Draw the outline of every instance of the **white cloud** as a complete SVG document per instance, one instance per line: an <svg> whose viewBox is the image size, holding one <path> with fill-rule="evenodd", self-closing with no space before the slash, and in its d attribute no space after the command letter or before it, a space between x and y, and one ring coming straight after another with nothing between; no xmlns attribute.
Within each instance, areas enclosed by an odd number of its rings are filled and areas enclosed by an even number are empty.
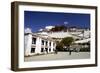
<svg viewBox="0 0 100 73"><path fill-rule="evenodd" d="M43 29L39 29L39 31L43 31Z"/></svg>
<svg viewBox="0 0 100 73"><path fill-rule="evenodd" d="M44 28L49 30L55 27L56 26L47 26Z"/></svg>
<svg viewBox="0 0 100 73"><path fill-rule="evenodd" d="M30 28L26 28L25 31L25 33L32 33L31 29Z"/></svg>

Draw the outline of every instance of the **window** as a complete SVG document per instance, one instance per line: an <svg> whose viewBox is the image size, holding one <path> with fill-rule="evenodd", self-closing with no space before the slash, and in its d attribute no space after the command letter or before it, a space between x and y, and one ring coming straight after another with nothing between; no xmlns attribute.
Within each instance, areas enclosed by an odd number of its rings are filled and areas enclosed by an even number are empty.
<svg viewBox="0 0 100 73"><path fill-rule="evenodd" d="M44 40L42 40L42 45L44 45Z"/></svg>
<svg viewBox="0 0 100 73"><path fill-rule="evenodd" d="M31 48L31 53L34 53L35 52L35 48Z"/></svg>
<svg viewBox="0 0 100 73"><path fill-rule="evenodd" d="M32 44L36 44L36 38L32 38Z"/></svg>
<svg viewBox="0 0 100 73"><path fill-rule="evenodd" d="M48 54L48 48L45 48L45 49Z"/></svg>
<svg viewBox="0 0 100 73"><path fill-rule="evenodd" d="M46 47L48 43L46 40Z"/></svg>
<svg viewBox="0 0 100 73"><path fill-rule="evenodd" d="M49 52L51 52L51 48L49 48Z"/></svg>
<svg viewBox="0 0 100 73"><path fill-rule="evenodd" d="M41 48L41 52L44 52L44 48Z"/></svg>

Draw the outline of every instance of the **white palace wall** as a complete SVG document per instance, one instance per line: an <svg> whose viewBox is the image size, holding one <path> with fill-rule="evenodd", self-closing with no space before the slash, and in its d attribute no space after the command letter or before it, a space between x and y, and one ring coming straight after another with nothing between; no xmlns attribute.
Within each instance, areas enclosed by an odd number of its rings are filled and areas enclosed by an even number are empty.
<svg viewBox="0 0 100 73"><path fill-rule="evenodd" d="M29 33L25 35L25 56L28 56L36 54L43 54L50 53L54 52L54 51L56 48L56 43L49 37L50 38L42 37L44 38L40 37L43 35L39 36L35 35L37 36L35 36L31 33ZM36 44L33 44L32 41L33 39L31 38L36 38ZM34 52L32 52L32 47L34 49L35 48ZM42 44L42 39L44 42L43 46ZM43 51L40 50L44 49L43 50ZM47 46L46 44L47 41ZM51 43L51 44L50 45L50 43ZM46 49L47 49L47 50L46 51Z"/></svg>

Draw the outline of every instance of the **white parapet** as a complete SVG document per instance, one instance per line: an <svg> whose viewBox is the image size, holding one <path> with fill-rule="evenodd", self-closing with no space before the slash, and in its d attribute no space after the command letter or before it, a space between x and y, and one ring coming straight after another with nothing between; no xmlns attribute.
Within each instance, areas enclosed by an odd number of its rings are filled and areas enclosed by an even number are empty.
<svg viewBox="0 0 100 73"><path fill-rule="evenodd" d="M89 38L87 39L86 39L75 41L75 43L83 43L90 42L90 38Z"/></svg>

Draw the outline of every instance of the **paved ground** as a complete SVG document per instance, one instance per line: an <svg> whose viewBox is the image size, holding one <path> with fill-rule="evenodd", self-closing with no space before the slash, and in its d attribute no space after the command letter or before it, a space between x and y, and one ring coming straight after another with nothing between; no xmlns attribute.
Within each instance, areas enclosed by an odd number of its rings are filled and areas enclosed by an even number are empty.
<svg viewBox="0 0 100 73"><path fill-rule="evenodd" d="M72 52L71 56L70 54L69 56L69 52L58 52L58 54L51 54L41 55L28 57L25 57L25 61L39 61L52 60L65 60L78 59L85 59L90 58L90 53L88 52L78 52L80 53Z"/></svg>

